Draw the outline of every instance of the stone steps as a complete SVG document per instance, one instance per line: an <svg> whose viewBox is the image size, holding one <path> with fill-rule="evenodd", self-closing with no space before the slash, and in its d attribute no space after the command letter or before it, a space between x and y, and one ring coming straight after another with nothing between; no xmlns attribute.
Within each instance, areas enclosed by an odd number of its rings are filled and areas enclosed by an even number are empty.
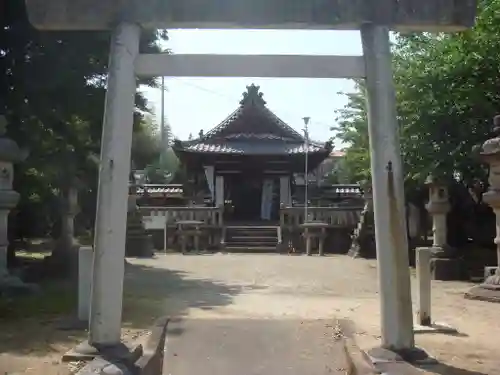
<svg viewBox="0 0 500 375"><path fill-rule="evenodd" d="M278 251L276 246L270 247L272 246L261 246L263 245L255 246L246 246L242 247L232 245L234 246L226 246L224 249L225 252L232 253L277 253Z"/></svg>
<svg viewBox="0 0 500 375"><path fill-rule="evenodd" d="M253 253L272 252L277 252L278 243L277 230L277 226L228 226L226 230L226 243L225 250L228 252L249 252Z"/></svg>

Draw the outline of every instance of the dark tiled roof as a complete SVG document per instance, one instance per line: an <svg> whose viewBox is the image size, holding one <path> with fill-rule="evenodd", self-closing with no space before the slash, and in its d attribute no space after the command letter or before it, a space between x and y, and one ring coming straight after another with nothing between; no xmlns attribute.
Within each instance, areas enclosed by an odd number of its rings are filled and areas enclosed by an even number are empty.
<svg viewBox="0 0 500 375"><path fill-rule="evenodd" d="M257 143L248 141L227 141L227 142L220 144L205 143L203 142L191 144L183 150L193 152L213 153L236 154L259 155L301 154L305 152L305 144L292 144L281 142L261 142ZM309 153L326 151L323 147L316 144L310 144L308 150Z"/></svg>
<svg viewBox="0 0 500 375"><path fill-rule="evenodd" d="M250 102L250 103L245 102L222 122L200 139L204 141L222 136L225 137L234 134L246 134L250 132L257 134L261 133L266 134L271 134L291 139L295 141L304 142L303 136L279 118L263 104ZM259 132L254 132L258 127Z"/></svg>
<svg viewBox="0 0 500 375"><path fill-rule="evenodd" d="M295 140L291 138L278 135L269 133L234 133L226 136L224 138L229 140L230 139L240 139L249 140L253 139L258 140L279 140L289 142L296 142Z"/></svg>
<svg viewBox="0 0 500 375"><path fill-rule="evenodd" d="M259 87L252 84L248 86L239 107L219 125L198 139L186 142L179 142L174 148L181 151L205 153L240 154L257 155L280 155L305 153L305 140L303 136L280 119L271 111L267 108L261 92L259 92ZM309 142L308 153L323 152L328 152L326 147L315 142Z"/></svg>

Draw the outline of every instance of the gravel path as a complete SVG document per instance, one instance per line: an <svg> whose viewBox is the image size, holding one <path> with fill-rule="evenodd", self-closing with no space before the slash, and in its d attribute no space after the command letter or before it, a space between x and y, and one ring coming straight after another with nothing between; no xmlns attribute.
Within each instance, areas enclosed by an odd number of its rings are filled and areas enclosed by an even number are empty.
<svg viewBox="0 0 500 375"><path fill-rule="evenodd" d="M166 314L196 318L215 319L316 319L349 318L355 322L357 331L356 338L361 347L376 346L379 341L379 308L376 261L354 260L345 256L313 257L269 255L228 255L218 254L207 256L160 255L156 259L132 260L127 268L126 291L147 293L160 301ZM430 373L456 375L500 375L500 361L497 355L500 332L500 305L463 299L463 295L473 284L454 282L433 282L433 320L447 323L458 329L461 335L421 334L416 336L417 344L444 363L441 367L433 369Z"/></svg>

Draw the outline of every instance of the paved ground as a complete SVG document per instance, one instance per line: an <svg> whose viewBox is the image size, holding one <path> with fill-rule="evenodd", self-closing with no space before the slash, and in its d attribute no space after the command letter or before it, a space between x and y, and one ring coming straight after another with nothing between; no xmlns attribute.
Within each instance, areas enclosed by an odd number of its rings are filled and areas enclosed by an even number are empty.
<svg viewBox="0 0 500 375"><path fill-rule="evenodd" d="M310 323L316 320L332 321L336 318L348 318L353 320L356 326L356 339L359 345L366 348L377 345L379 341L379 307L375 261L354 260L344 256L334 256L326 258L270 255L220 255L206 256L163 255L154 260L130 260L131 264L127 267L126 292L143 293L144 298L155 298L165 313L191 320L215 319L221 322L233 319L244 321L254 320L258 321L273 320ZM441 361L441 365L428 370L428 373L455 375L491 375L500 374L500 360L498 356L498 338L500 334L500 305L463 299L463 294L473 284L453 282L433 282L433 319L457 327L461 335L423 334L416 336L417 344Z"/></svg>
<svg viewBox="0 0 500 375"><path fill-rule="evenodd" d="M289 319L278 320L268 319L186 319L172 324L177 333L169 336L164 366L164 374L186 375L202 374L209 375L251 375L320 375L331 374L345 375L350 366L341 337L336 336L338 332L330 320L315 320L309 321Z"/></svg>

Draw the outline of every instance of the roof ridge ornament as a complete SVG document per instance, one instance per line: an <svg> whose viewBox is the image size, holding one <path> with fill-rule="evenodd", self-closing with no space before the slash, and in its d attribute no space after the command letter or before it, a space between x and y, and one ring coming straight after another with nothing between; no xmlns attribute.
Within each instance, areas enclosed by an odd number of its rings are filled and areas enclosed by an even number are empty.
<svg viewBox="0 0 500 375"><path fill-rule="evenodd" d="M247 91L243 93L243 98L240 102L240 105L244 106L245 105L262 105L262 106L266 105L266 101L263 98L263 93L258 90L260 90L260 86L256 86L253 82L250 86L246 86Z"/></svg>

